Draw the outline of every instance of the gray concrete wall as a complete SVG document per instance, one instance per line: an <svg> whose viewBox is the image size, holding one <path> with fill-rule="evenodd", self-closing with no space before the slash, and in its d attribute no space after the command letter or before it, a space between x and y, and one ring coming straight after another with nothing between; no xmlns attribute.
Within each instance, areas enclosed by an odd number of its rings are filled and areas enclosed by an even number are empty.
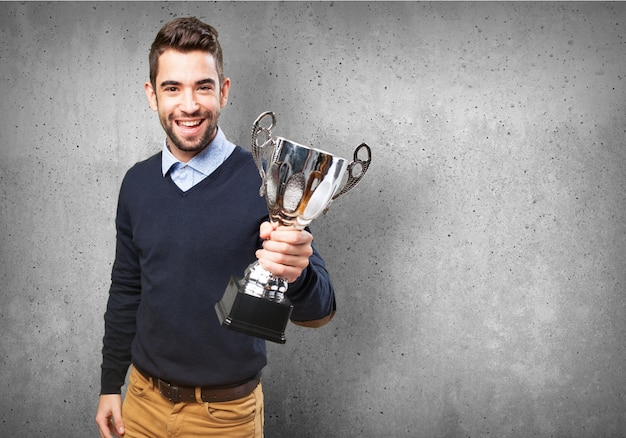
<svg viewBox="0 0 626 438"><path fill-rule="evenodd" d="M233 140L247 147L251 123L261 111L274 110L279 118L276 134L348 156L362 140L371 144L375 161L359 187L335 203L327 215L312 224L317 246L325 256L336 285L339 311L331 325L316 331L290 326L286 346L270 345L265 381L268 437L626 437L625 311L626 269L626 3L617 3L153 3L8 3L0 4L0 219L1 269L0 435L16 437L97 437L94 421L98 390L102 321L114 248L114 213L119 182L128 167L158 150L164 135L143 94L149 44L162 24L175 16L195 15L215 25L221 33L228 74L233 82L230 102L222 117L222 127Z"/></svg>

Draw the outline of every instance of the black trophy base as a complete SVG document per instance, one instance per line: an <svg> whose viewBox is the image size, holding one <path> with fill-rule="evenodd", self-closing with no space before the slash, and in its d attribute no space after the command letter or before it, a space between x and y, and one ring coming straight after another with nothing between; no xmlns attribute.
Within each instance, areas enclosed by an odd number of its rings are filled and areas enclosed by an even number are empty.
<svg viewBox="0 0 626 438"><path fill-rule="evenodd" d="M286 340L284 333L292 311L293 307L286 297L281 303L246 294L241 292L237 281L232 277L222 299L215 306L216 312L221 325L236 331L278 343L284 344Z"/></svg>

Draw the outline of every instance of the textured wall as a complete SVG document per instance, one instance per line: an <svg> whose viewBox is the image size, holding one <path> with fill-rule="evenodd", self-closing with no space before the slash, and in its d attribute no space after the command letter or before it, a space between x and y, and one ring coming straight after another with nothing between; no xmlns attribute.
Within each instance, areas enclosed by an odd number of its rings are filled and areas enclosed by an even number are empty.
<svg viewBox="0 0 626 438"><path fill-rule="evenodd" d="M97 437L94 421L98 390L102 320L113 253L115 202L122 175L133 163L157 151L164 135L143 94L149 44L162 24L177 15L195 15L215 25L222 35L227 71L233 82L229 107L223 112L222 126L232 139L247 148L251 123L260 112L271 108L278 116L276 134L348 156L362 140L371 144L375 162L359 187L335 203L327 215L312 224L317 246L324 254L336 284L339 312L332 324L316 331L290 326L286 346L269 345L270 363L265 374L268 437L626 437L625 308L626 274L626 3L171 3L6 3L0 4L0 223L1 267L0 436Z"/></svg>

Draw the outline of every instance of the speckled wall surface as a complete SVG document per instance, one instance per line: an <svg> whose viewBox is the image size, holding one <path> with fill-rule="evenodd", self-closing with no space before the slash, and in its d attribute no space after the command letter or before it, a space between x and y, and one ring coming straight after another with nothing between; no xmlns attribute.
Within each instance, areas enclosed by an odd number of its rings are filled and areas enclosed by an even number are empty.
<svg viewBox="0 0 626 438"><path fill-rule="evenodd" d="M148 74L147 50L160 25L174 16L195 15L215 25L221 33L228 74L233 82L230 102L222 117L222 127L233 140L247 147L251 123L262 110L275 110L278 120L276 134L348 156L362 140L371 144L375 161L360 186L341 199L311 227L336 284L339 312L331 325L316 331L290 326L286 346L270 345L265 379L267 436L272 437L626 437L625 309L626 273L626 3L134 3L8 3L0 4L0 216L1 280L0 435L15 437L97 437L94 419L98 392L102 320L114 247L114 212L119 183L128 167L158 150L163 136L156 117L149 109L141 87Z"/></svg>

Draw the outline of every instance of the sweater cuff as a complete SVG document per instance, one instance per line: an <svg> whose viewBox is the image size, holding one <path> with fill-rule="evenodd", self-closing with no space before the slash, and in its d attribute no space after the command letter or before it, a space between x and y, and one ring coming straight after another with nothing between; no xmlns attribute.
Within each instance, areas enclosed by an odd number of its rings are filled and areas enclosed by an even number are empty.
<svg viewBox="0 0 626 438"><path fill-rule="evenodd" d="M110 369L104 369L103 367L101 375L101 386L100 395L109 394L121 394L121 388L125 382L125 374L121 375L118 371Z"/></svg>

